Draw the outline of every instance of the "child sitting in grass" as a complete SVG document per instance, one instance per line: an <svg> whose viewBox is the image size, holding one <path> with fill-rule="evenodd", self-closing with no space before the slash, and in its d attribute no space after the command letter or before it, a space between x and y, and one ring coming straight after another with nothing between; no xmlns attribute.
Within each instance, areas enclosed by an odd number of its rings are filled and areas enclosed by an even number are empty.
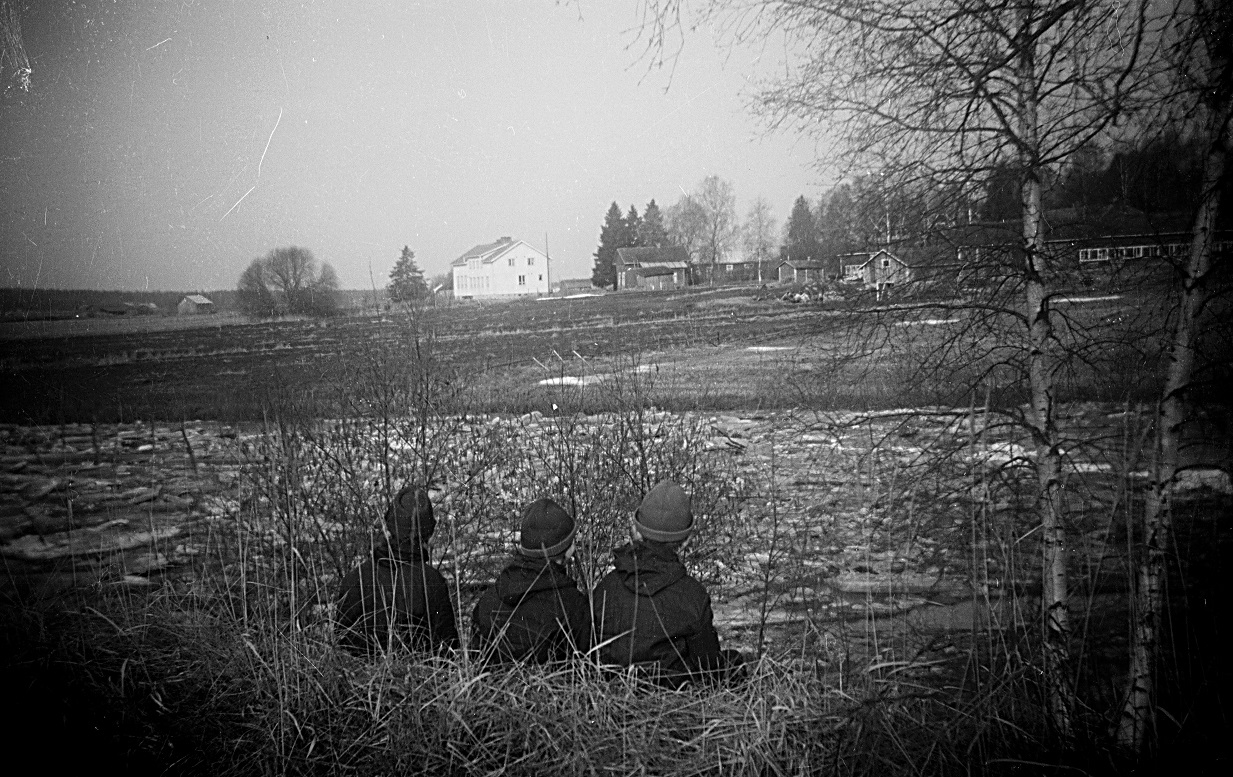
<svg viewBox="0 0 1233 777"><path fill-rule="evenodd" d="M590 645L591 615L587 599L565 569L563 562L572 552L576 527L573 517L551 500L539 499L525 506L522 516L520 540L512 560L480 598L472 613L471 647L483 653L486 660L499 663L518 662L544 663L567 659L575 650L585 653Z"/></svg>
<svg viewBox="0 0 1233 777"><path fill-rule="evenodd" d="M744 658L735 650L721 650L714 624L710 598L705 588L688 574L677 553L694 529L690 497L675 483L661 482L647 493L632 520L631 531L633 542L614 550L614 570L606 575L595 588L593 599L595 629L602 663L638 667L658 682L677 688L694 679L733 679L744 676Z"/></svg>
<svg viewBox="0 0 1233 777"><path fill-rule="evenodd" d="M431 564L427 547L436 525L431 502L425 490L405 486L395 497L384 518L388 536L375 543L372 556L345 577L341 585L335 630L340 644L351 652L370 656L399 647L433 651L459 647L454 611L445 579Z"/></svg>

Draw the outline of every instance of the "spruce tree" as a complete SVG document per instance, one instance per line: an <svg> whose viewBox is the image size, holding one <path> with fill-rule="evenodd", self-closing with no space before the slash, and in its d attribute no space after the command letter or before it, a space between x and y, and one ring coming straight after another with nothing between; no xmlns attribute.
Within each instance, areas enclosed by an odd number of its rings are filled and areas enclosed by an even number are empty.
<svg viewBox="0 0 1233 777"><path fill-rule="evenodd" d="M600 288L616 288L616 249L627 246L626 237L626 223L622 216L620 208L614 200L606 214L605 221L601 232L599 245L594 255L595 261L592 276L592 284Z"/></svg>
<svg viewBox="0 0 1233 777"><path fill-rule="evenodd" d="M390 274L390 282L387 287L390 300L396 303L410 303L421 300L426 297L428 292L423 273L414 262L414 252L405 245Z"/></svg>
<svg viewBox="0 0 1233 777"><path fill-rule="evenodd" d="M653 198L646 205L639 227L636 245L647 247L661 247L668 244L669 240L663 214Z"/></svg>
<svg viewBox="0 0 1233 777"><path fill-rule="evenodd" d="M641 246L640 236L642 220L637 211L635 206L631 204L628 212L624 219L625 231L620 247L634 247Z"/></svg>
<svg viewBox="0 0 1233 777"><path fill-rule="evenodd" d="M816 226L813 212L807 199L802 195L795 201L786 225L786 243L785 248L786 258L791 261L812 261L817 259L818 250Z"/></svg>

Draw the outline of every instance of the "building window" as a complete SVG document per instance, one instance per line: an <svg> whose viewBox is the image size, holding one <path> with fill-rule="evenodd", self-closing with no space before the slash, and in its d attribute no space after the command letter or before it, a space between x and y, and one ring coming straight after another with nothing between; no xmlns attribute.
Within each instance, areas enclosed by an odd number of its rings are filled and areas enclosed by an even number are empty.
<svg viewBox="0 0 1233 777"><path fill-rule="evenodd" d="M516 261L514 257L509 257L508 260L508 266L512 267L515 266Z"/></svg>
<svg viewBox="0 0 1233 777"><path fill-rule="evenodd" d="M473 258L468 260L468 268L472 270L478 270L480 261L478 258Z"/></svg>
<svg viewBox="0 0 1233 777"><path fill-rule="evenodd" d="M885 268L889 268L890 266L890 261L887 257L882 260L882 267Z"/></svg>
<svg viewBox="0 0 1233 777"><path fill-rule="evenodd" d="M526 286L526 275L518 275L518 286Z"/></svg>
<svg viewBox="0 0 1233 777"><path fill-rule="evenodd" d="M534 266L534 257L528 257L527 260L527 266Z"/></svg>
<svg viewBox="0 0 1233 777"><path fill-rule="evenodd" d="M545 279L541 273L538 277L538 280L541 282Z"/></svg>

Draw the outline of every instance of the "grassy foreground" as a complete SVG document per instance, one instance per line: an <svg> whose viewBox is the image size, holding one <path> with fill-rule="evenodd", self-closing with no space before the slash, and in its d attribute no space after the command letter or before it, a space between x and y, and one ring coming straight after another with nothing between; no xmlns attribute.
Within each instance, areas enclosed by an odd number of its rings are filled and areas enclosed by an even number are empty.
<svg viewBox="0 0 1233 777"><path fill-rule="evenodd" d="M1112 774L1125 764L1106 746L1120 679L1114 666L1094 678L1072 742L1057 741L1045 724L1035 629L973 630L956 635L946 667L929 662L907 640L877 643L878 623L861 624L874 636L873 650L820 640L770 643L743 686L665 691L583 660L567 667L485 670L464 653L444 659L400 654L369 664L335 648L329 617L337 579L380 538L372 530L390 494L406 481L433 486L443 514L433 556L451 580L463 630L476 592L492 578L513 535L518 507L535 496L551 495L580 518L577 577L588 584L602 573L640 494L660 478L673 478L689 488L702 526L687 547L686 563L716 592L753 550L765 554L763 583L755 586L764 624L774 578L806 561L806 535L787 543L778 522L774 469L763 486L744 483L704 453L708 431L686 418L657 411L665 388L636 362L617 365L603 384L544 388L550 413L531 420L494 419L472 411L475 389L459 380L429 339L411 332L398 349L377 350L356 361L340 396L274 384L257 430L243 441L244 467L235 488L239 511L211 524L189 576L151 588L128 586L122 578L57 595L5 586L0 604L0 653L13 688L6 707L17 716L6 728L16 755L34 754L51 771L121 765L131 774L661 774ZM906 515L925 534L929 505L974 535L980 526L970 483L939 464L928 467L938 504L893 503L899 491L885 490L887 526ZM1015 522L1024 517L1010 501L987 517L1012 536L1032 536ZM874 485L909 476L872 458L856 461ZM929 451L967 472L976 472L960 449ZM1220 701L1201 713L1216 715L1185 732L1220 729ZM770 505L751 506L751 492L770 496ZM583 421L579 412L597 406L606 414ZM1160 751L1151 763L1169 763L1175 752Z"/></svg>
<svg viewBox="0 0 1233 777"><path fill-rule="evenodd" d="M985 681L946 691L898 679L895 664L842 675L796 657L763 658L741 688L665 691L623 674L605 674L586 661L565 668L482 669L465 654L447 660L396 654L370 664L335 649L328 628L297 628L271 611L249 612L247 622L217 598L163 594L137 596L115 589L99 595L5 607L4 652L18 682L9 707L23 712L10 741L35 745L48 768L106 763L140 773L212 774L862 774L1037 773L1046 768L1048 739L1032 722L1039 720L1027 676L972 667Z"/></svg>

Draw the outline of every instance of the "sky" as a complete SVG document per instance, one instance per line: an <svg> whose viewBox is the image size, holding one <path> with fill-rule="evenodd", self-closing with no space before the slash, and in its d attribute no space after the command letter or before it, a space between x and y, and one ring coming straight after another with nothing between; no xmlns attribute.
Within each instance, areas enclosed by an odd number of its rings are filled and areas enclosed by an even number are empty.
<svg viewBox="0 0 1233 777"><path fill-rule="evenodd" d="M0 99L0 286L184 291L233 288L245 266L276 247L302 246L335 268L343 288L383 287L404 244L429 276L475 245L511 235L551 254L553 279L589 277L605 212L613 201L641 212L652 197L664 209L711 174L732 182L742 217L756 196L766 198L781 226L797 196L815 198L822 189L811 141L772 132L748 108L754 80L783 65L772 41L756 49L719 44L708 29L685 33L674 68L653 68L642 52L638 0L426 0L320 0L16 0L32 73L29 93L9 89Z"/></svg>

